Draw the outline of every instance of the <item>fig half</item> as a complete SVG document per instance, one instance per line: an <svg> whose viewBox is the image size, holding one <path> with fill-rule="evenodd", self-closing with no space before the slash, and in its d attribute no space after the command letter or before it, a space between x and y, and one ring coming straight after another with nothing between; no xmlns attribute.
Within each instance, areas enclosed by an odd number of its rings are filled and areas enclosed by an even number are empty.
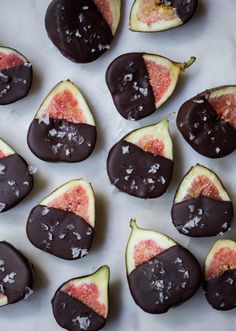
<svg viewBox="0 0 236 331"><path fill-rule="evenodd" d="M0 46L0 105L5 105L13 103L25 97L28 93L31 87L33 74L32 69L32 64L20 53L12 48Z"/></svg>
<svg viewBox="0 0 236 331"><path fill-rule="evenodd" d="M65 57L74 62L79 63L88 63L96 60L109 49L117 31L121 14L121 0L82 0L78 1L70 0L53 0L48 7L45 18L45 24L48 35L53 43Z"/></svg>
<svg viewBox="0 0 236 331"><path fill-rule="evenodd" d="M32 174L28 165L25 160L10 147L7 143L0 139L0 213L8 210L14 207L26 197L31 191L34 183Z"/></svg>
<svg viewBox="0 0 236 331"><path fill-rule="evenodd" d="M137 226L135 220L131 220L131 226L132 230L129 239L126 250L126 264L128 281L131 293L136 304L142 308L146 312L153 314L159 314L167 312L171 307L182 303L192 297L199 287L201 282L201 269L195 257L187 250L168 237L160 233L149 230L142 229Z"/></svg>
<svg viewBox="0 0 236 331"><path fill-rule="evenodd" d="M96 142L97 131L92 114L85 100L78 87L68 80L62 81L53 88L41 105L32 122L29 128L27 140L30 149L40 159L51 162L79 162L88 158L94 149Z"/></svg>
<svg viewBox="0 0 236 331"><path fill-rule="evenodd" d="M133 131L124 137L111 148L107 160L107 170L111 183L116 186L119 190L127 193L133 196L145 199L157 198L158 197L165 193L171 180L173 171L173 147L168 128L168 120L164 118L164 120L154 125L149 126Z"/></svg>
<svg viewBox="0 0 236 331"><path fill-rule="evenodd" d="M33 208L29 216L27 224L27 235L32 244L36 247L48 253L67 260L72 260L81 258L87 255L91 246L93 240L95 224L95 201L92 187L89 183L81 179L69 181L57 189Z"/></svg>
<svg viewBox="0 0 236 331"><path fill-rule="evenodd" d="M131 10L130 17L130 28L132 31L147 32L151 32L162 31L174 28L184 24L193 16L197 8L198 0L135 0Z"/></svg>
<svg viewBox="0 0 236 331"><path fill-rule="evenodd" d="M205 264L204 273L205 277L204 288L206 297L209 303L214 309L219 310L228 310L236 308L236 242L229 240L218 240L213 246L210 251L206 259Z"/></svg>
<svg viewBox="0 0 236 331"><path fill-rule="evenodd" d="M113 61L109 66L106 73L106 81L116 107L118 111L125 119L132 120L139 120L150 115L166 101L172 94L176 86L180 73L193 64L195 57L192 57L188 62L182 63L178 63L168 59L163 56L143 53L128 53L120 56Z"/></svg>
<svg viewBox="0 0 236 331"><path fill-rule="evenodd" d="M56 320L59 325L69 331L97 331L104 327L108 314L108 292L110 271L108 266L103 266L94 273L90 275L72 279L63 284L56 292L52 300L53 313Z"/></svg>
<svg viewBox="0 0 236 331"><path fill-rule="evenodd" d="M222 234L230 229L234 214L233 205L222 183L215 173L209 169L199 164L193 166L183 179L176 193L171 213L172 217L172 221L177 230L183 234L192 237L205 237L214 236L218 234Z"/></svg>
<svg viewBox="0 0 236 331"><path fill-rule="evenodd" d="M236 86L223 86L203 92L184 103L179 110L177 118L177 126L184 138L198 153L210 158L221 158L233 152L236 148Z"/></svg>

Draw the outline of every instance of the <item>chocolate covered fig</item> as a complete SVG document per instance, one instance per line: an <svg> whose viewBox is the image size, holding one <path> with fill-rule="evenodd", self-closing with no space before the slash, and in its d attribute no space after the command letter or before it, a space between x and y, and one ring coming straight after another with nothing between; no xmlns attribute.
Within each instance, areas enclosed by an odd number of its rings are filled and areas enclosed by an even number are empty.
<svg viewBox="0 0 236 331"><path fill-rule="evenodd" d="M48 253L67 260L72 260L81 258L87 255L91 246L93 240L95 224L95 201L92 187L89 183L81 179L77 179L68 182L61 186L40 202L37 206L33 208L29 216L27 224L27 235L32 244L38 248Z"/></svg>
<svg viewBox="0 0 236 331"><path fill-rule="evenodd" d="M132 120L138 120L148 116L161 106L172 94L175 89L180 73L190 66L195 60L194 56L188 61L184 63L178 63L159 55L143 53L128 53L120 56L114 60L109 66L106 73L106 81L116 107L118 111L125 119Z"/></svg>
<svg viewBox="0 0 236 331"><path fill-rule="evenodd" d="M204 287L206 298L209 303L214 309L219 310L228 310L236 308L236 243L231 240L218 240L213 246L208 254L205 262L204 275L205 279L203 288Z"/></svg>
<svg viewBox="0 0 236 331"><path fill-rule="evenodd" d="M236 86L222 86L201 93L184 103L179 110L177 118L177 126L184 138L191 146L195 150L200 154L210 158L221 158L233 152L236 148Z"/></svg>
<svg viewBox="0 0 236 331"><path fill-rule="evenodd" d="M168 128L168 120L166 119L156 124L138 129L133 131L124 137L111 148L107 160L107 170L111 183L116 186L119 190L139 198L148 199L156 198L165 193L171 180L173 171L173 148L171 139Z"/></svg>
<svg viewBox="0 0 236 331"><path fill-rule="evenodd" d="M40 159L50 162L79 162L88 158L93 151L96 143L97 132L94 120L91 112L83 96L78 87L68 80L62 81L53 88L41 105L30 126L28 132L27 141L30 149Z"/></svg>
<svg viewBox="0 0 236 331"><path fill-rule="evenodd" d="M145 32L149 32L162 31L174 28L184 24L189 21L194 14L197 8L198 0L135 0L131 10L130 17L130 29L133 31Z"/></svg>
<svg viewBox="0 0 236 331"><path fill-rule="evenodd" d="M199 287L201 282L201 269L195 257L187 250L168 237L160 233L153 231L139 228L136 224L135 220L131 220L131 232L126 250L126 264L128 281L131 293L136 304L142 308L146 312L153 314L161 314L166 312L172 307L180 304L192 297Z"/></svg>
<svg viewBox="0 0 236 331"><path fill-rule="evenodd" d="M215 236L218 234L222 234L230 229L234 214L233 205L222 183L217 175L209 169L199 164L195 165L197 166L192 167L183 179L178 188L175 197L171 213L172 217L172 221L177 230L183 234L192 237L206 237Z"/></svg>
<svg viewBox="0 0 236 331"><path fill-rule="evenodd" d="M0 46L0 105L5 105L13 103L20 99L24 98L28 93L31 87L32 81L32 64L20 53L12 48Z"/></svg>
<svg viewBox="0 0 236 331"><path fill-rule="evenodd" d="M74 62L81 63L88 63L96 60L110 48L119 24L121 12L121 0L81 0L77 1L71 0L53 0L48 7L45 18L45 24L48 35L53 43L65 57Z"/></svg>
<svg viewBox="0 0 236 331"><path fill-rule="evenodd" d="M72 279L63 284L56 292L52 300L53 314L58 324L63 328L70 331L96 331L103 328L107 319L109 307L108 299L109 283L109 278L110 272L108 266L103 266L92 274Z"/></svg>

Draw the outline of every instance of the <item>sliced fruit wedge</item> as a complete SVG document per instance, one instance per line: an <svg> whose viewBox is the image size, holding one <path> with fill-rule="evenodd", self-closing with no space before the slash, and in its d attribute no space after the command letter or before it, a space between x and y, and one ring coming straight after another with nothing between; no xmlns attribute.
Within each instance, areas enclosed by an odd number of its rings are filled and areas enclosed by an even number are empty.
<svg viewBox="0 0 236 331"><path fill-rule="evenodd" d="M211 306L215 309L220 310L228 310L236 308L236 242L229 240L217 240L211 249L207 256L205 263L204 271L205 279L204 286L206 297Z"/></svg>
<svg viewBox="0 0 236 331"><path fill-rule="evenodd" d="M218 234L222 234L230 229L234 214L233 205L222 183L217 175L209 169L199 164L195 165L197 166L192 167L188 173L186 174L178 188L175 196L171 213L172 217L172 221L177 230L181 233L188 236L197 237L214 236Z"/></svg>
<svg viewBox="0 0 236 331"><path fill-rule="evenodd" d="M133 196L146 199L155 198L160 196L165 193L172 178L173 166L173 147L168 128L168 120L164 118L164 120L156 124L133 131L124 137L117 143L112 148L109 153L107 161L107 170L111 183L116 186L119 190L127 193Z"/></svg>
<svg viewBox="0 0 236 331"><path fill-rule="evenodd" d="M72 260L81 258L87 255L92 244L94 234L95 222L95 200L92 187L89 183L82 179L77 179L68 182L58 188L35 207L32 210L29 216L27 224L27 235L32 244L38 248L55 256L68 260Z"/></svg>
<svg viewBox="0 0 236 331"><path fill-rule="evenodd" d="M45 25L49 37L54 44L65 57L74 62L79 63L89 63L96 60L108 50L109 50L119 25L121 12L121 0L84 0L80 1L68 0L52 0L48 7L45 18Z"/></svg>
<svg viewBox="0 0 236 331"><path fill-rule="evenodd" d="M184 103L180 109L177 118L177 125L185 140L199 153L210 158L221 158L233 152L236 148L236 86L222 86L203 92Z"/></svg>
<svg viewBox="0 0 236 331"><path fill-rule="evenodd" d="M28 144L31 150L35 155L44 160L54 162L58 161L71 162L78 162L87 158L92 152L95 146L96 140L96 129L93 117L87 104L78 87L68 80L62 81L53 88L40 107L33 121L30 126L28 133Z"/></svg>
<svg viewBox="0 0 236 331"><path fill-rule="evenodd" d="M32 65L22 54L15 50L11 48L1 46L0 49L0 105L5 105L10 104L16 101L25 97L28 93L30 89L32 82Z"/></svg>
<svg viewBox="0 0 236 331"><path fill-rule="evenodd" d="M113 98L114 103L118 111L124 118L132 120L138 120L148 116L154 112L158 108L169 98L175 89L180 73L193 64L195 57L191 57L189 61L185 63L180 63L174 62L162 56L143 53L128 53L120 56L113 61L108 68L106 74L106 78L107 84Z"/></svg>
<svg viewBox="0 0 236 331"><path fill-rule="evenodd" d="M56 292L52 301L53 314L58 324L70 331L79 330L99 330L105 325L108 314L108 307L109 305L108 300L109 282L110 272L108 266L103 266L94 273L90 275L70 280L61 286Z"/></svg>
<svg viewBox="0 0 236 331"><path fill-rule="evenodd" d="M131 10L130 17L130 29L133 31L147 32L151 32L162 31L174 28L184 24L193 16L197 8L198 2L197 0L178 0L180 1L173 0L169 1L163 0L135 0Z"/></svg>
<svg viewBox="0 0 236 331"><path fill-rule="evenodd" d="M26 298L33 293L34 278L33 267L26 257L20 253L17 249L10 244L4 241L0 241L0 307L10 304L13 304Z"/></svg>
<svg viewBox="0 0 236 331"><path fill-rule="evenodd" d="M113 35L115 35L120 21L121 13L121 0L94 0L94 1L102 15L105 20L109 26L111 30Z"/></svg>
<svg viewBox="0 0 236 331"><path fill-rule="evenodd" d="M8 210L12 208L24 199L31 191L33 187L33 177L31 173L30 168L24 159L13 150L7 143L0 139L0 213Z"/></svg>
<svg viewBox="0 0 236 331"><path fill-rule="evenodd" d="M201 270L197 261L191 253L187 250L168 237L160 233L149 230L139 228L136 224L135 220L131 220L131 226L132 230L128 242L126 249L126 264L128 281L131 293L136 304L142 308L146 312L154 314L159 314L167 312L172 306L180 304L190 298L200 286L201 278Z"/></svg>

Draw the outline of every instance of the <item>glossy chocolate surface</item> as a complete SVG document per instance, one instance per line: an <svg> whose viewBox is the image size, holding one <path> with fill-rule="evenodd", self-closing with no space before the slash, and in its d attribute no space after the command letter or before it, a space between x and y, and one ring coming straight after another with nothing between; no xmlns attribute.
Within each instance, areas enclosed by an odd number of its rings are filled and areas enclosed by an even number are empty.
<svg viewBox="0 0 236 331"><path fill-rule="evenodd" d="M8 300L8 304L12 304L17 302L27 297L32 292L33 284L33 274L32 267L28 260L17 250L13 246L6 242L2 241L0 244L0 302L1 300L1 294L5 295Z"/></svg>
<svg viewBox="0 0 236 331"><path fill-rule="evenodd" d="M59 325L67 330L72 331L85 331L83 330L91 331L95 331L99 330L104 327L105 323L106 323L106 319L99 315L94 311L86 305L79 300L59 290L55 294L54 298L52 299L52 303L53 313L56 320Z"/></svg>
<svg viewBox="0 0 236 331"><path fill-rule="evenodd" d="M231 226L233 219L234 214L232 202L228 201L215 200L209 197L203 196L198 197L183 201L179 203L174 204L171 212L172 218L172 222L179 232L185 235L192 237L204 237L215 236L223 233L227 231Z"/></svg>
<svg viewBox="0 0 236 331"><path fill-rule="evenodd" d="M0 208L2 212L6 211L13 207L25 198L29 194L33 187L33 177L30 173L27 164L23 158L17 154L13 154L6 157L0 158Z"/></svg>
<svg viewBox="0 0 236 331"><path fill-rule="evenodd" d="M149 199L158 197L165 193L172 178L173 166L173 161L158 155L143 151L142 149L137 146L122 139L116 144L112 148L109 153L107 161L107 170L111 183L115 185L119 190L127 193L133 196L145 199Z"/></svg>
<svg viewBox="0 0 236 331"><path fill-rule="evenodd" d="M67 121L48 118L46 122L39 119L34 119L29 127L27 141L32 152L38 157L43 160L51 162L79 162L84 160L89 157L95 147L97 134L96 127L91 125L79 123L78 124Z"/></svg>
<svg viewBox="0 0 236 331"><path fill-rule="evenodd" d="M32 81L32 67L31 63L25 63L8 69L4 69L0 70L0 105L5 105L10 104L16 101L25 97L28 93L31 87Z"/></svg>
<svg viewBox="0 0 236 331"><path fill-rule="evenodd" d="M128 280L131 293L137 305L138 305L145 311L152 314L159 314L167 312L171 307L182 303L192 297L199 287L201 282L201 269L195 257L187 250L179 245L176 245L168 249L167 249L158 255L143 263L131 272L128 276Z"/></svg>
<svg viewBox="0 0 236 331"><path fill-rule="evenodd" d="M85 220L74 213L54 208L38 205L32 209L27 222L27 235L32 244L38 248L46 252L61 258L68 260L78 259L86 255L87 255L92 243L94 234L94 230Z"/></svg>
<svg viewBox="0 0 236 331"><path fill-rule="evenodd" d="M183 104L178 112L177 121L177 125L185 140L199 153L210 158L221 158L233 152L236 148L236 130L229 124L220 118L210 104L203 95L198 95Z"/></svg>
<svg viewBox="0 0 236 331"><path fill-rule="evenodd" d="M110 48L113 36L110 28L95 4L92 0L82 0L78 1L70 0L53 0L48 7L45 18L45 24L48 35L51 40L64 56L72 61L80 63L86 63L94 61Z"/></svg>
<svg viewBox="0 0 236 331"><path fill-rule="evenodd" d="M231 270L229 269L217 277L208 281L204 283L204 288L206 297L209 303L214 309L219 310L228 310L236 308L236 270Z"/></svg>

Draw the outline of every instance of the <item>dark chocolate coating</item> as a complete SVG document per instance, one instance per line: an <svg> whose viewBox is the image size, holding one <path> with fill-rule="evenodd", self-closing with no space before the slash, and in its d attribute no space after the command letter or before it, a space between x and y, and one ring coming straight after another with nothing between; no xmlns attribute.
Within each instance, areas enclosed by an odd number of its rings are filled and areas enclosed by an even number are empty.
<svg viewBox="0 0 236 331"><path fill-rule="evenodd" d="M186 141L199 153L210 158L221 158L233 152L236 148L236 130L229 124L225 122L219 117L213 108L204 96L205 95L199 95L184 103L179 110L177 118L177 126Z"/></svg>
<svg viewBox="0 0 236 331"><path fill-rule="evenodd" d="M58 324L63 328L70 331L85 331L83 330L91 331L95 331L99 330L104 327L105 323L106 323L106 319L99 315L97 313L77 299L59 290L57 290L52 300L52 307L54 316Z"/></svg>
<svg viewBox="0 0 236 331"><path fill-rule="evenodd" d="M116 107L119 113L126 119L138 120L148 116L156 111L155 100L153 90L149 80L149 76L143 57L144 53L129 53L120 56L113 61L108 68L106 74L106 81Z"/></svg>
<svg viewBox="0 0 236 331"><path fill-rule="evenodd" d="M176 10L178 16L184 24L185 23L194 15L198 5L198 0L172 0L168 0L164 2L171 3L171 4Z"/></svg>
<svg viewBox="0 0 236 331"><path fill-rule="evenodd" d="M14 67L7 69L0 70L0 105L5 105L13 103L20 99L24 98L28 93L31 87L32 83L32 77L33 73L32 70L32 66L29 62L24 64L18 65Z"/></svg>
<svg viewBox="0 0 236 331"><path fill-rule="evenodd" d="M192 297L199 287L201 282L201 269L199 264L193 255L186 249L178 245L175 245L149 260L143 263L131 272L128 276L128 280L131 293L137 305L141 307L145 311L152 314L159 314L167 312L172 306L178 305Z"/></svg>
<svg viewBox="0 0 236 331"><path fill-rule="evenodd" d="M33 187L33 177L30 173L28 169L28 165L22 157L17 154L14 154L0 159L0 165L2 169L0 173L0 203L5 205L2 211L4 212L10 209L16 205L21 201L29 194Z"/></svg>
<svg viewBox="0 0 236 331"><path fill-rule="evenodd" d="M133 196L145 199L157 198L158 197L165 193L171 180L173 171L173 161L161 156L146 152L137 146L122 139L112 147L109 153L107 161L107 170L111 183L115 185L119 190L127 193ZM129 151L124 153L124 149Z"/></svg>
<svg viewBox="0 0 236 331"><path fill-rule="evenodd" d="M94 61L110 48L113 37L111 30L107 23L92 0L82 0L78 1L70 0L53 0L48 7L45 18L45 25L49 37L54 44L64 56L72 61L80 63L86 63Z"/></svg>
<svg viewBox="0 0 236 331"><path fill-rule="evenodd" d="M32 152L40 159L51 162L79 162L84 160L89 157L95 147L97 134L96 127L91 125L79 123L78 124L63 120L53 119L49 118L49 125L43 122L38 119L34 119L29 127L27 139L28 145Z"/></svg>
<svg viewBox="0 0 236 331"><path fill-rule="evenodd" d="M0 293L4 294L8 299L8 304L12 304L17 302L23 299L28 296L31 291L33 287L33 271L32 266L28 260L17 250L10 244L4 241L0 242Z"/></svg>
<svg viewBox="0 0 236 331"><path fill-rule="evenodd" d="M207 300L212 307L217 310L221 310L223 311L232 309L236 307L236 270L228 270L215 278L205 282L203 288L204 286L205 293Z"/></svg>
<svg viewBox="0 0 236 331"><path fill-rule="evenodd" d="M233 209L233 205L231 201L226 201L216 200L209 197L203 196L199 196L199 197L186 200L179 203L175 203L172 208L171 214L172 216L172 221L177 230L181 233L188 236L193 237L206 237L215 236L222 233L226 232L230 227L233 220L234 213Z"/></svg>
<svg viewBox="0 0 236 331"><path fill-rule="evenodd" d="M27 222L27 235L32 244L36 247L55 256L68 260L78 259L86 255L87 255L92 243L94 234L94 230L85 220L74 213L54 208L48 208L42 205L38 205L32 209Z"/></svg>

